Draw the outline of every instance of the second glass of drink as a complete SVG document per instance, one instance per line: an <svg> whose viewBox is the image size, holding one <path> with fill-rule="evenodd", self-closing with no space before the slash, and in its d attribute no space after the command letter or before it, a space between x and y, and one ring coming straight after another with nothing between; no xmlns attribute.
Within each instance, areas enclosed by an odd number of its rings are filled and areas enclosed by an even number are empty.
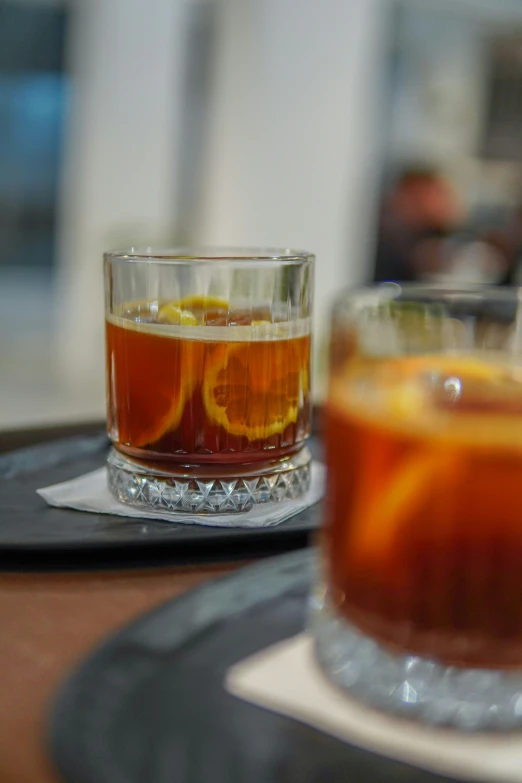
<svg viewBox="0 0 522 783"><path fill-rule="evenodd" d="M328 484L323 549L323 578L315 592L313 619L317 657L330 678L354 696L377 708L436 724L454 725L462 729L510 729L522 726L522 495L522 300L519 289L446 289L434 287L385 285L347 293L336 305L333 320L330 380L325 420L325 438Z"/></svg>

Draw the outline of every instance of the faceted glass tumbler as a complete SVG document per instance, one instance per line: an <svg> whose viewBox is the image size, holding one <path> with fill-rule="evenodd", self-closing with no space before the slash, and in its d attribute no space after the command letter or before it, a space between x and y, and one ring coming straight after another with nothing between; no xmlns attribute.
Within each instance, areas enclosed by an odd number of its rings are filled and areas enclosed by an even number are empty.
<svg viewBox="0 0 522 783"><path fill-rule="evenodd" d="M346 692L376 708L431 723L454 726L464 730L509 729L522 725L522 298L520 291L473 288L461 290L389 284L348 293L336 305L333 318L330 378L324 425L328 482L320 575L311 602L311 623L317 659L329 677Z"/></svg>
<svg viewBox="0 0 522 783"><path fill-rule="evenodd" d="M278 502L299 497L309 488L311 455L305 444L311 430L311 373L310 360L314 257L306 252L289 250L173 249L134 248L105 254L107 412L108 430L113 446L108 459L109 487L122 503L156 509L167 515L191 512L200 514L241 513L260 503Z"/></svg>

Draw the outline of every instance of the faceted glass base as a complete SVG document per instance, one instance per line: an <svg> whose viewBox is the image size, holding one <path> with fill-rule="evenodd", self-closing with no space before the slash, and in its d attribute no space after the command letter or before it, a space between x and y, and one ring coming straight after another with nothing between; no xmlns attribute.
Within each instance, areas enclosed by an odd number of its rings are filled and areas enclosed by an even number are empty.
<svg viewBox="0 0 522 783"><path fill-rule="evenodd" d="M335 615L319 592L311 601L310 625L314 635L317 660L331 680L354 697L376 709L419 720L434 725L452 726L465 731L488 730L509 730L522 726L522 670L503 670L469 669L444 665L412 655L393 654Z"/></svg>
<svg viewBox="0 0 522 783"><path fill-rule="evenodd" d="M216 466L216 475L209 474L209 465L205 466L205 472L198 476L197 468L183 466L168 472L151 469L126 457L112 448L108 458L108 477L110 491L119 501L134 506L172 513L174 518L176 513L222 514L245 512L258 504L279 502L300 497L309 490L311 458L310 450L306 448L286 459L280 459L264 467L238 465L228 469L230 475L226 475L222 466Z"/></svg>

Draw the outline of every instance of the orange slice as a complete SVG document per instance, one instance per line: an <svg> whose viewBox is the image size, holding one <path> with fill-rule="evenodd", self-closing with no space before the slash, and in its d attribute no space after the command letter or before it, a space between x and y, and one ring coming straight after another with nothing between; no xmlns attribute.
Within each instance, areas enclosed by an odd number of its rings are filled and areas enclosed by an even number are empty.
<svg viewBox="0 0 522 783"><path fill-rule="evenodd" d="M372 502L368 502L368 498L361 497L353 518L353 530L350 540L350 547L356 557L370 558L374 561L385 558L390 555L399 532L412 525L417 525L424 512L429 516L429 503L433 501L433 492L439 492L441 487L448 488L463 469L461 462L453 455L448 455L446 451L435 451L413 456L405 461L394 473Z"/></svg>
<svg viewBox="0 0 522 783"><path fill-rule="evenodd" d="M180 420L187 392L181 371L187 342L175 337L156 335L148 324L141 329L131 322L130 327L108 324L107 341L109 363L109 377L114 398L118 400L117 421L119 438L122 443L139 448L156 442L170 429L174 428Z"/></svg>
<svg viewBox="0 0 522 783"><path fill-rule="evenodd" d="M386 476L378 474L380 453L363 469L351 514L349 544L353 556L382 566L397 561L394 555L409 530L422 529L423 521L428 526L423 535L432 537L444 534L443 525L431 530L428 525L433 518L449 519L451 510L442 513L439 504L452 498L452 488L461 481L467 468L466 448L483 442L490 449L500 442L504 446L521 440L520 417L512 416L510 406L519 405L522 385L513 379L509 366L482 361L480 356L446 356L434 355L390 360L372 372L373 394L363 385L351 413L354 418L372 427L372 432L383 434L385 446L393 432L402 437L420 439L414 453L397 457L398 463ZM340 387L334 386L335 402L342 411L342 381ZM500 419L491 420L491 413L495 412L498 405Z"/></svg>
<svg viewBox="0 0 522 783"><path fill-rule="evenodd" d="M158 314L159 323L177 324L194 326L207 324L226 325L226 318L229 308L229 303L225 299L217 297L200 295L190 295L178 300L173 300L162 305Z"/></svg>
<svg viewBox="0 0 522 783"><path fill-rule="evenodd" d="M208 417L232 435L245 436L251 441L267 438L277 434L282 434L288 425L297 421L300 406L308 391L307 352L303 340L258 340L253 342L221 344L214 357L204 383L203 393L205 406Z"/></svg>
<svg viewBox="0 0 522 783"><path fill-rule="evenodd" d="M190 310L184 309L172 302L164 305L159 309L158 316L158 323L178 325L176 324L198 326L198 320Z"/></svg>
<svg viewBox="0 0 522 783"><path fill-rule="evenodd" d="M418 375L423 372L432 372L452 376L490 380L502 379L506 374L507 369L506 364L501 362L501 356L499 362L495 363L495 354L489 357L469 356L454 354L443 355L437 354L420 356L411 356L392 360L383 364L384 368L389 367L400 372L402 377L406 378Z"/></svg>
<svg viewBox="0 0 522 783"><path fill-rule="evenodd" d="M203 374L205 348L202 341L182 339L180 333L156 335L153 324L137 324L131 321L121 327L109 327L109 346L112 355L118 357L118 362L111 374L112 380L116 387L115 395L119 401L117 419L120 442L139 448L158 442L168 431L176 429L181 419L185 403L192 393L194 385L199 382ZM158 322L165 325L199 326L209 309L228 307L227 301L210 297L194 296L162 304L158 311ZM151 304L145 301L126 303L124 310L149 312Z"/></svg>
<svg viewBox="0 0 522 783"><path fill-rule="evenodd" d="M176 302L178 306L191 311L197 310L214 309L227 309L228 311L229 304L226 299L218 297L201 295L189 295Z"/></svg>
<svg viewBox="0 0 522 783"><path fill-rule="evenodd" d="M175 429L179 423L183 412L185 397L182 389L178 389L174 394L164 395L160 393L155 393L153 403L155 412L148 425L140 428L139 432L135 433L131 440L131 444L139 448L153 444L161 439L168 432Z"/></svg>

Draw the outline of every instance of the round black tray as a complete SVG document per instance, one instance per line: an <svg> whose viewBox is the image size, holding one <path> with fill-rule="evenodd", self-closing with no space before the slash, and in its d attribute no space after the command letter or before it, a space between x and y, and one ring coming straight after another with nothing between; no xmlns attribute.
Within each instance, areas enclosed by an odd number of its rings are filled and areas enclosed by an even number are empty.
<svg viewBox="0 0 522 783"><path fill-rule="evenodd" d="M87 660L63 687L56 700L51 720L50 743L53 760L67 783L289 783L441 783L449 779L350 746L302 724L236 699L223 689L224 674L231 665L269 645L303 630L314 556L311 549L272 559L212 582L152 612L117 634Z"/></svg>
<svg viewBox="0 0 522 783"><path fill-rule="evenodd" d="M234 555L234 548L243 553L248 550L261 555L263 546L270 553L306 544L307 534L320 524L320 503L315 505L275 527L253 529L243 528L222 528L122 517L49 507L37 493L37 489L76 477L104 465L109 444L106 436L101 432L94 436L69 438L35 446L0 456L0 564L4 565L2 556L35 552L43 553L121 549L133 548L134 554L155 548L157 553L168 547L187 556L207 550L215 554L221 550L229 558ZM313 454L317 457L320 451L318 440L314 437L309 441Z"/></svg>

